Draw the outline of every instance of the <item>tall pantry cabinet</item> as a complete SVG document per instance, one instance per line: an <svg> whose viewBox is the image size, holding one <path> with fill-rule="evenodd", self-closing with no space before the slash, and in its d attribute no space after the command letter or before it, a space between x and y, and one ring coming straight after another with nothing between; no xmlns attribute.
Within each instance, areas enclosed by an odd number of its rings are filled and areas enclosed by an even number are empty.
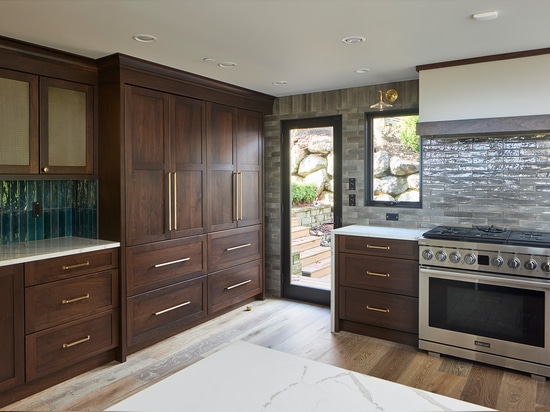
<svg viewBox="0 0 550 412"><path fill-rule="evenodd" d="M121 242L122 297L122 357L254 299L264 297L263 265L263 114L271 112L273 97L119 54L99 59L100 130L99 137L99 237Z"/></svg>

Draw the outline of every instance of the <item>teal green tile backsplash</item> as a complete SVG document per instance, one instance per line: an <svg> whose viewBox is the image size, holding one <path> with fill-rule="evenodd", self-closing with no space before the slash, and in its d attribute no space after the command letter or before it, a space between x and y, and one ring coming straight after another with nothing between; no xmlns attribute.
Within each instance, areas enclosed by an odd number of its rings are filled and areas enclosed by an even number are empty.
<svg viewBox="0 0 550 412"><path fill-rule="evenodd" d="M90 238L97 238L97 180L29 180L7 181L0 181L1 188L0 207L0 225L1 243L6 244L69 236L76 236ZM33 202L40 203L43 214L39 217L33 217Z"/></svg>

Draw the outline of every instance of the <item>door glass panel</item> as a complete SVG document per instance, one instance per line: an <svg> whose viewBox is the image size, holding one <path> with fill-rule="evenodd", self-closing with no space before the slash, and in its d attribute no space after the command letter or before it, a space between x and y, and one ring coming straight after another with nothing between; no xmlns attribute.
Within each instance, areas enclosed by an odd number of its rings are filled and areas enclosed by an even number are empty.
<svg viewBox="0 0 550 412"><path fill-rule="evenodd" d="M86 93L80 91L65 89L54 87L48 87L48 150L49 164L57 166L86 166Z"/></svg>
<svg viewBox="0 0 550 412"><path fill-rule="evenodd" d="M429 324L433 327L509 341L540 347L544 347L544 305L545 293L541 291L515 288L434 278L430 278L429 285Z"/></svg>
<svg viewBox="0 0 550 412"><path fill-rule="evenodd" d="M29 145L30 137L29 98L29 84L26 82L4 78L0 78L0 165L29 165L30 159L30 149Z"/></svg>
<svg viewBox="0 0 550 412"><path fill-rule="evenodd" d="M291 284L326 290L331 290L331 232L334 226L333 208L334 204L333 157L333 126L327 127L290 129L290 145L291 153L290 157L291 201L292 205L291 216Z"/></svg>

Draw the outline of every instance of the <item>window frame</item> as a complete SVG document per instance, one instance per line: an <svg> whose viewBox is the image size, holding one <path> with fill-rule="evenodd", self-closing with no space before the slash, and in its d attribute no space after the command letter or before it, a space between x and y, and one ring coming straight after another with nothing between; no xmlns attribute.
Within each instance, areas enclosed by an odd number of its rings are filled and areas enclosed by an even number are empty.
<svg viewBox="0 0 550 412"><path fill-rule="evenodd" d="M364 201L366 206L422 209L422 203L423 192L422 183L422 137L419 138L419 172L420 176L419 183L419 190L420 194L418 202L410 202L380 201L374 200L373 190L374 186L373 160L374 156L373 123L374 119L390 117L410 116L419 115L419 109L398 109L398 110L370 112L365 112L365 194Z"/></svg>

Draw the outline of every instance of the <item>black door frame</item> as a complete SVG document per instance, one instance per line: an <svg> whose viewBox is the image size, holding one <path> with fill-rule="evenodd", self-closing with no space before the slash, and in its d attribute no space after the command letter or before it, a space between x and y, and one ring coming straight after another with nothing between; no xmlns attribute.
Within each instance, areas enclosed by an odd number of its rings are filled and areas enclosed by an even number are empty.
<svg viewBox="0 0 550 412"><path fill-rule="evenodd" d="M331 291L296 285L291 284L291 207L290 162L290 130L300 128L333 127L333 151L334 161L333 166L334 202L333 206L334 228L341 227L342 217L342 117L338 115L321 117L285 120L281 121L281 243L281 288L283 297L330 306Z"/></svg>

